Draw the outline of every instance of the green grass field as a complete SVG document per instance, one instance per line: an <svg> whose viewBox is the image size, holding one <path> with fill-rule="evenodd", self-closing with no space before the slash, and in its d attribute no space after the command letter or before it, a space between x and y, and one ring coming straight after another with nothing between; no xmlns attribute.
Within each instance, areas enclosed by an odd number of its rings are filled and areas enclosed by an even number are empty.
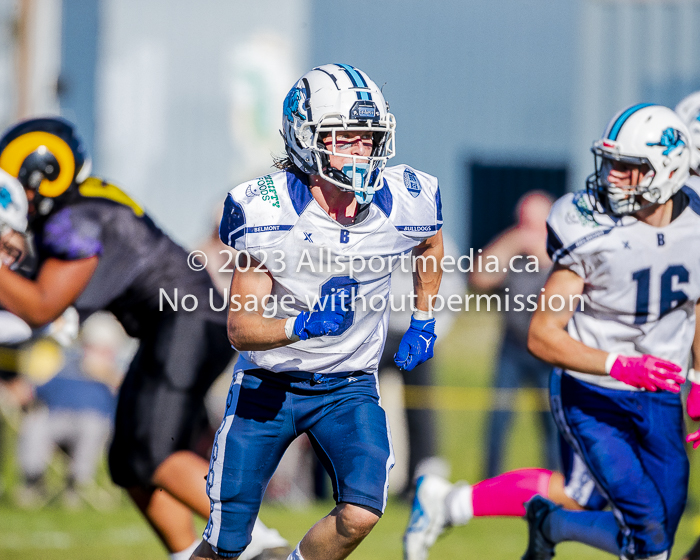
<svg viewBox="0 0 700 560"><path fill-rule="evenodd" d="M166 559L167 555L138 513L122 498L118 506L106 513L88 509L68 512L57 505L34 511L22 511L13 506L6 494L0 501L0 559L86 560ZM488 387L491 366L498 337L498 320L494 315L470 313L461 316L449 337L438 345L441 386L466 388L453 394L464 395L463 407L452 398L440 414L442 451L452 466L452 478L475 482L482 476L483 460L481 448L488 394L478 389ZM473 520L468 526L453 529L438 541L429 558L436 560L484 558L495 560L514 560L520 557L526 544L526 525L521 519L483 518ZM386 513L375 529L351 557L357 560L399 560L401 556L401 538L409 513L409 506L398 500L390 500ZM329 501L304 509L291 510L267 504L263 506L261 517L267 524L276 528L292 543L296 543L313 523L333 507ZM521 412L515 418L510 444L507 464L510 469L538 465L540 450L533 412ZM700 459L692 462L690 501L678 533L673 559L681 558L700 532L698 509L700 494ZM565 543L557 547L557 558L563 560L598 558L610 555L577 544ZM7 461L3 467L4 479L11 481L15 478L15 467Z"/></svg>

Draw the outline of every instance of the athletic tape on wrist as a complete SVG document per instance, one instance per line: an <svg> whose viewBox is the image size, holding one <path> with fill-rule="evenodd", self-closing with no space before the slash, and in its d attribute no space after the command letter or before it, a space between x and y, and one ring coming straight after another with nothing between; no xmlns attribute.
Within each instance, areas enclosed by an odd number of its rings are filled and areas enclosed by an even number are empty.
<svg viewBox="0 0 700 560"><path fill-rule="evenodd" d="M424 321L428 320L433 319L433 315L432 310L430 311L423 311L419 309L417 309L412 314L413 318L420 321Z"/></svg>
<svg viewBox="0 0 700 560"><path fill-rule="evenodd" d="M693 368L689 368L688 371L687 375L687 379L693 383L700 384L700 373L699 373Z"/></svg>
<svg viewBox="0 0 700 560"><path fill-rule="evenodd" d="M290 341L295 342L300 340L299 336L294 333L294 328L296 317L291 317L286 320L285 325L285 335Z"/></svg>
<svg viewBox="0 0 700 560"><path fill-rule="evenodd" d="M615 362L619 356L618 354L613 353L609 353L606 359L605 364L605 369L607 374L609 375Z"/></svg>

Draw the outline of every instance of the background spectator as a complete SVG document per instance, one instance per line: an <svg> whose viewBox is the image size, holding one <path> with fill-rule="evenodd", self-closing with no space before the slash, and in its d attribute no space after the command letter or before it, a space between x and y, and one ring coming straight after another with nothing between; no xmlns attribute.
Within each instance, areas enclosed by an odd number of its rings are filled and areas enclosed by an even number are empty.
<svg viewBox="0 0 700 560"><path fill-rule="evenodd" d="M551 366L531 356L527 350L527 334L532 313L525 310L517 311L517 306L511 305L509 310L504 312L504 333L497 361L493 382L495 393L492 410L489 416L484 452L487 459L486 476L490 478L503 472L504 452L513 406L519 389L527 386L542 390L540 419L544 437L544 466L551 470L559 470L558 434L546 402L546 392ZM517 224L498 235L483 251L482 255L484 264L488 256L496 256L499 263L497 272L473 271L470 276L470 286L478 290L501 290L507 293L511 302L516 295L522 294L524 303L528 295L539 294L552 267L546 251L546 220L553 201L551 196L543 191L531 191L522 196L516 206L515 216ZM539 264L539 272L529 272L525 270L525 258L517 262L521 272L510 271L507 263L516 255L536 257Z"/></svg>
<svg viewBox="0 0 700 560"><path fill-rule="evenodd" d="M112 427L116 403L116 389L121 381L128 359L128 339L116 320L109 314L101 313L93 316L85 322L78 341L65 349L63 365L55 376L35 388L36 397L22 421L17 444L17 458L21 472L22 482L15 495L16 502L22 507L39 507L57 495L47 490L45 476L57 447L66 452L69 459L65 483L59 491L64 504L70 507L78 507L84 500L96 507L107 507L110 503L109 496L97 488L94 482L97 466L104 456Z"/></svg>

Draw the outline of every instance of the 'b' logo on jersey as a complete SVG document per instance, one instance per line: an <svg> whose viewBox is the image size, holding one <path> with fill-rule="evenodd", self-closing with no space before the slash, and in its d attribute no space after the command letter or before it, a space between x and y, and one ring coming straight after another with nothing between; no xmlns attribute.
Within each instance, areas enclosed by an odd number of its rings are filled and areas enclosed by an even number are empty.
<svg viewBox="0 0 700 560"><path fill-rule="evenodd" d="M658 246L662 246L666 244L665 243L664 234L660 233L658 233L657 236L657 240Z"/></svg>
<svg viewBox="0 0 700 560"><path fill-rule="evenodd" d="M345 244L349 242L349 231L347 230L340 230L340 243Z"/></svg>

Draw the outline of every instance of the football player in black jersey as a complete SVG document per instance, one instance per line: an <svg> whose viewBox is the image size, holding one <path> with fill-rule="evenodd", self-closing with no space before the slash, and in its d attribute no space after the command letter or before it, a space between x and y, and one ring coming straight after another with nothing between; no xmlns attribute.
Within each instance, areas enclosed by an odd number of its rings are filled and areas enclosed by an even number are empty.
<svg viewBox="0 0 700 560"><path fill-rule="evenodd" d="M215 313L209 303L211 296L217 309L224 306L207 273L192 271L187 264L187 253L159 229L139 205L117 187L90 175L90 160L72 124L60 118L41 118L23 121L7 130L0 139L0 168L21 181L29 202L29 219L36 246L38 264L32 279L25 278L4 267L0 267L0 305L36 328L55 320L70 304L76 308L82 320L97 310L112 311L129 335L142 341L120 390L114 436L109 453L109 469L115 483L125 488L175 559L188 558L197 541L192 520L192 511L207 519L211 509L204 489L209 463L192 450L207 424L202 397L234 355L226 334L226 313ZM161 288L171 299L176 289L179 297L191 293L200 303L192 313L160 303Z"/></svg>

